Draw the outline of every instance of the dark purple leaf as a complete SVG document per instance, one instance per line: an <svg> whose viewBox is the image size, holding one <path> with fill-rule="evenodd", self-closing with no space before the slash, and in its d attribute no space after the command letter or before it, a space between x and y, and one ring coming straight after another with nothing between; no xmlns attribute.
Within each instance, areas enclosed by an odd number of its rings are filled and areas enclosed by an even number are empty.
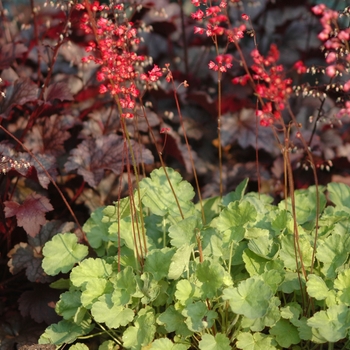
<svg viewBox="0 0 350 350"><path fill-rule="evenodd" d="M34 154L40 153L42 154L51 155L56 157L60 155L65 152L64 147L64 142L70 137L70 133L66 130L73 126L74 122L72 117L65 116L56 114L46 118L42 119L35 124L28 133L26 137L25 142L26 147L30 149Z"/></svg>
<svg viewBox="0 0 350 350"><path fill-rule="evenodd" d="M40 184L43 188L47 189L50 182L50 180L45 171L49 173L55 181L57 174L56 163L56 159L54 156L43 154L36 154L36 158L39 160L44 167L44 170L35 159L28 154L25 154L25 158L32 166L27 174L27 177L31 177L35 179L37 178ZM31 172L32 169L32 174Z"/></svg>
<svg viewBox="0 0 350 350"><path fill-rule="evenodd" d="M38 323L44 322L47 324L51 324L58 321L61 318L56 314L53 305L58 301L59 295L59 291L53 290L47 285L36 286L35 290L26 291L20 296L19 301L19 309L23 317L29 316L33 319Z"/></svg>
<svg viewBox="0 0 350 350"><path fill-rule="evenodd" d="M74 149L65 165L66 172L67 171L77 170L78 174L83 176L84 180L92 187L97 186L102 179L104 174L104 170L110 170L119 175L126 164L127 150L127 146L122 136L111 134L106 136L101 136L97 139L91 139L85 140ZM131 140L131 144L137 163L143 162L146 164L152 164L154 160L151 152L138 144L135 141ZM131 160L129 154L129 162Z"/></svg>
<svg viewBox="0 0 350 350"><path fill-rule="evenodd" d="M37 251L27 243L21 242L14 247L8 254L10 259L8 263L9 269L12 274L16 274L23 270L25 270L26 275L29 281L33 282L37 282L44 283L50 282L54 279L46 274L45 274L41 266L42 258L40 254L39 254L41 249L37 246Z"/></svg>
<svg viewBox="0 0 350 350"><path fill-rule="evenodd" d="M102 136L102 135L106 134L106 130L110 133L117 131L120 127L120 120L119 115L116 108L112 108L102 108L94 110L88 114L87 120L83 122L83 129L80 134L85 138L89 136L98 137Z"/></svg>
<svg viewBox="0 0 350 350"><path fill-rule="evenodd" d="M73 100L73 96L69 88L66 83L62 82L57 82L48 86L44 93L44 101L49 104L53 103L54 100L67 101L71 101Z"/></svg>
<svg viewBox="0 0 350 350"><path fill-rule="evenodd" d="M252 109L243 109L240 111L234 114L229 113L222 116L221 137L221 142L223 147L237 142L242 148L246 148L250 146L254 148L263 149L272 155L279 151L271 128L260 126L259 121L256 120L255 111ZM256 128L256 123L258 122L258 128Z"/></svg>
<svg viewBox="0 0 350 350"><path fill-rule="evenodd" d="M27 47L24 44L20 43L9 43L1 46L0 51L0 70L6 69L7 68L11 66L15 59L22 56L22 54L28 51Z"/></svg>
<svg viewBox="0 0 350 350"><path fill-rule="evenodd" d="M46 223L45 213L54 209L47 198L33 192L26 198L22 204L12 201L5 201L4 203L5 207L4 210L6 218L16 216L18 226L23 227L28 234L33 237L39 233L40 227Z"/></svg>
<svg viewBox="0 0 350 350"><path fill-rule="evenodd" d="M37 101L38 97L38 93L39 89L38 89L37 85L27 78L21 78L16 80L13 84L6 88L5 93L5 97L0 97L0 117L5 119L8 118L11 112L12 108L18 105L24 105L29 102Z"/></svg>

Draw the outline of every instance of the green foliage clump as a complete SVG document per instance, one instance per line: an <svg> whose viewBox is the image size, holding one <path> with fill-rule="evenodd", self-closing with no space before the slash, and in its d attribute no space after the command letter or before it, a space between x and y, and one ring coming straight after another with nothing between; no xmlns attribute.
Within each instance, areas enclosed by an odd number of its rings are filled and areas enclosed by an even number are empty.
<svg viewBox="0 0 350 350"><path fill-rule="evenodd" d="M194 190L174 169L154 170L149 178L143 179L133 198L125 198L110 206L96 210L83 227L92 251L87 257L87 248L71 233L58 234L44 246L43 268L48 275L70 272L68 277L53 284L55 288L65 288L56 306L56 312L63 317L61 321L48 327L40 339L41 344L51 343L59 345L76 343L70 349L87 349L86 345L75 341L94 335L100 337L100 350L121 347L127 349L179 350L192 349L208 350L253 349L281 349L299 345L299 349L308 349L323 343L338 343L348 349L350 322L350 283L349 254L350 250L349 217L350 187L333 183L319 189L319 208L315 205L316 187L295 191L295 217L288 199L275 206L269 196L252 193L245 194L247 181L242 182L235 191L224 196L209 199L204 202L204 220L198 205L193 204Z"/></svg>

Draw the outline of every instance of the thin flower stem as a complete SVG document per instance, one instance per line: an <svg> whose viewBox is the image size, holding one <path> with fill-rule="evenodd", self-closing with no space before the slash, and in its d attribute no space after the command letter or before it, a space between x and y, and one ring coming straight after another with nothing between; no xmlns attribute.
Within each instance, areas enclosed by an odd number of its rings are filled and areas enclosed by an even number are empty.
<svg viewBox="0 0 350 350"><path fill-rule="evenodd" d="M182 128L185 141L187 147L190 160L194 177L197 189L201 211L202 218L203 222L204 225L205 223L205 215L204 211L203 202L200 189L199 184L197 173L195 166L194 161L191 150L191 147L188 140L186 129L185 129L181 110L180 105L177 94L177 91L173 78L171 78L173 89L175 102L179 116L180 120L180 123Z"/></svg>

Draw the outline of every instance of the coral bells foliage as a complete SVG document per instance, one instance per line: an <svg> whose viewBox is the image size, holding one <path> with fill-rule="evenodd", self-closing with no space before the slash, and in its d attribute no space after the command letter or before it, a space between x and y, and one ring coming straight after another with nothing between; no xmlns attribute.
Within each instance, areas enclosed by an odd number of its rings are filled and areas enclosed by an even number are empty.
<svg viewBox="0 0 350 350"><path fill-rule="evenodd" d="M286 78L285 79L283 65L276 65L279 58L279 52L276 45L272 44L266 58L261 55L257 49L254 49L251 53L254 64L250 67L253 72L252 77L255 82L254 88L262 108L256 112L258 117L260 118L260 124L264 126L268 126L281 117L281 111L284 110L289 96L292 92L292 80ZM247 74L241 77L236 77L231 81L235 84L245 85L250 78L251 77ZM300 70L301 68L300 62L298 66Z"/></svg>
<svg viewBox="0 0 350 350"><path fill-rule="evenodd" d="M78 10L86 10L81 18L80 26L86 34L92 34L96 40L90 42L86 49L87 52L95 53L83 58L84 64L92 61L101 66L97 74L97 80L101 82L99 90L102 94L109 91L112 95L117 96L121 107L123 111L122 117L129 118L133 118L136 105L136 100L140 95L140 91L137 86L137 82L141 80L152 83L156 82L162 74L160 69L156 66L147 74L142 73L142 64L147 61L147 57L136 53L140 39L137 35L137 30L132 22L125 21L125 11L123 3L109 6L105 5L100 5L98 1L91 4L87 2L89 8L82 4L75 5ZM117 22L120 18L122 23ZM113 16L109 15L113 12Z"/></svg>

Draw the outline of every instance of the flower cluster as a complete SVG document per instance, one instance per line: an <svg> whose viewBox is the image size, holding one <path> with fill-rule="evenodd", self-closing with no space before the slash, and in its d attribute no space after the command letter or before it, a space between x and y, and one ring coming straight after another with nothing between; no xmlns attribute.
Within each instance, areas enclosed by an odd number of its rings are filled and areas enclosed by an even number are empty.
<svg viewBox="0 0 350 350"><path fill-rule="evenodd" d="M125 22L124 17L120 16L122 19L122 23L118 23L118 13L125 13L123 4L118 4L109 6L105 5L101 5L96 1L87 9L81 4L76 5L77 10L87 10L81 17L80 27L87 34L93 34L97 41L91 41L85 49L86 51L95 53L83 58L84 64L92 61L101 66L97 74L97 80L101 82L99 93L105 93L108 91L113 95L117 95L120 105L123 110L122 117L129 118L133 118L136 105L135 99L140 96L140 91L137 87L137 80L143 80L149 82L154 82L158 80L161 75L160 69L156 66L147 74L142 73L142 66L146 61L146 57L135 52L141 39L137 36L137 30L132 22ZM107 16L109 12L114 12L114 16ZM92 13L94 20L90 19Z"/></svg>
<svg viewBox="0 0 350 350"><path fill-rule="evenodd" d="M322 25L323 29L318 35L318 37L323 43L323 47L325 51L326 61L327 65L326 70L326 74L332 79L339 77L347 77L340 83L340 89L346 92L350 92L350 78L349 74L350 66L350 47L349 43L350 37L350 27L340 28L339 21L342 16L350 17L350 8L346 8L342 13L329 9L323 4L319 4L312 8L313 13L318 16L321 16L320 21ZM350 116L350 101L346 101L344 104L344 108L341 109L338 116L341 117L346 114Z"/></svg>
<svg viewBox="0 0 350 350"><path fill-rule="evenodd" d="M242 24L237 27L231 28L230 29L228 17L226 13L227 4L227 0L220 0L218 5L214 5L211 1L209 6L206 0L191 0L192 4L197 7L203 5L207 8L203 11L199 9L190 16L201 23L205 23L205 27L201 26L194 26L194 34L205 34L209 37L213 38L214 42L217 42L217 36L226 36L228 43L236 43L241 39L242 39L246 30L246 25ZM222 72L225 72L232 67L232 56L227 54L220 54L215 58L216 62L210 61L208 65L211 70ZM248 20L249 16L245 15L244 20Z"/></svg>
<svg viewBox="0 0 350 350"><path fill-rule="evenodd" d="M326 51L326 61L328 65L326 71L327 75L332 78L347 70L350 65L349 40L350 38L350 28L340 29L338 22L340 15L338 12L327 8L323 3L312 8L313 13L321 16L320 21L324 29L319 33L318 37L323 43L324 48ZM350 79L344 86L344 91L350 91ZM347 9L345 14L350 14L349 9Z"/></svg>
<svg viewBox="0 0 350 350"><path fill-rule="evenodd" d="M289 96L292 92L292 80L284 78L284 70L282 65L276 65L279 58L279 52L276 45L272 44L266 58L262 56L256 48L251 53L254 64L250 67L253 72L252 78L256 81L255 88L256 93L262 106L262 109L257 111L257 115L259 116L261 125L266 126L270 125L281 116L281 111L285 109L286 102ZM236 77L231 81L235 84L245 85L250 78L248 74L241 77Z"/></svg>

